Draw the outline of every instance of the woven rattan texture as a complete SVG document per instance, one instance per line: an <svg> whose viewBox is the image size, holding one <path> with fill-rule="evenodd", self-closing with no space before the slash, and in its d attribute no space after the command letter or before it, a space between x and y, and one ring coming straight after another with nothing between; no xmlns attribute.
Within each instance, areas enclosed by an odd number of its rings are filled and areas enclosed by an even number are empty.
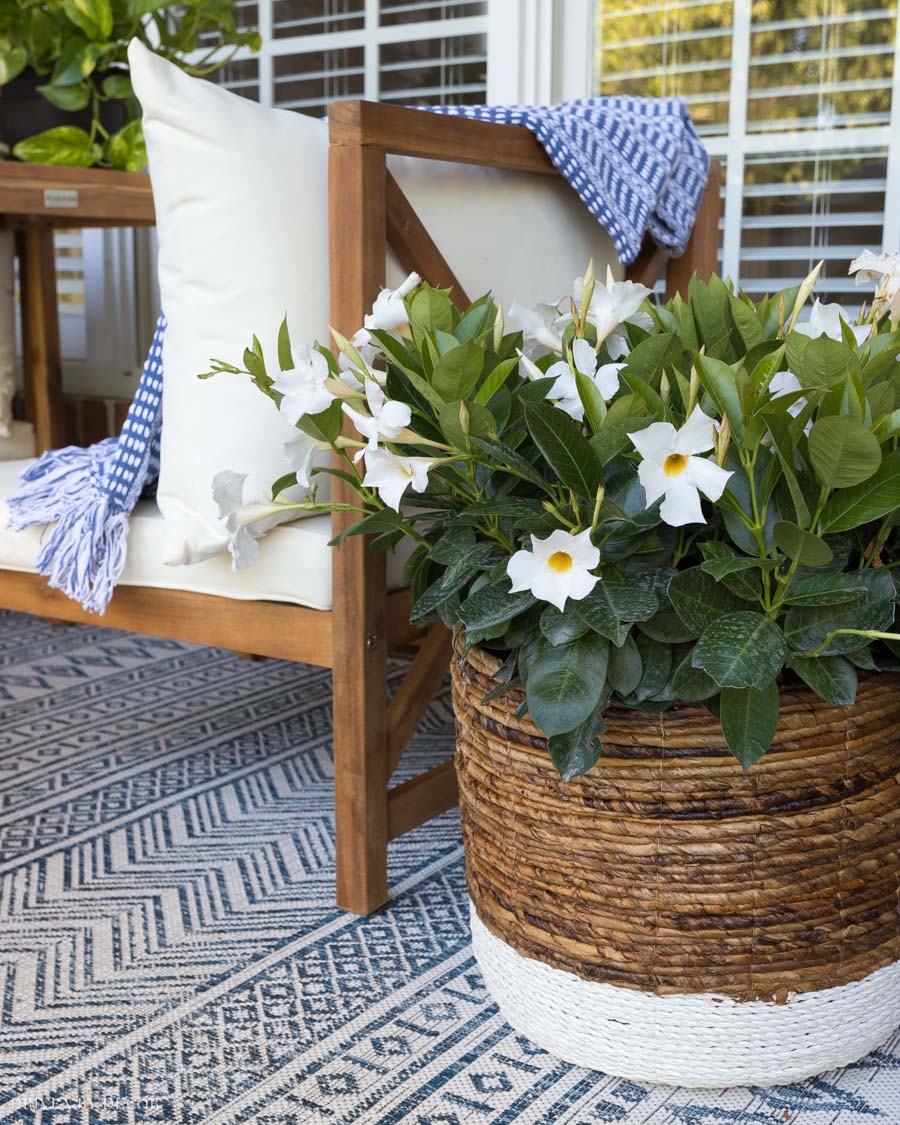
<svg viewBox="0 0 900 1125"><path fill-rule="evenodd" d="M715 993L742 1000L775 998L847 984L900 958L900 675L884 674L861 679L856 705L837 709L806 690L784 690L779 728L771 751L745 775L727 750L716 720L699 705L684 706L655 717L624 709L609 709L602 759L588 775L566 784L559 780L537 728L514 715L524 696L516 691L483 704L500 661L476 648L452 663L457 726L457 764L470 896L484 925L519 952L583 978L664 994Z"/></svg>

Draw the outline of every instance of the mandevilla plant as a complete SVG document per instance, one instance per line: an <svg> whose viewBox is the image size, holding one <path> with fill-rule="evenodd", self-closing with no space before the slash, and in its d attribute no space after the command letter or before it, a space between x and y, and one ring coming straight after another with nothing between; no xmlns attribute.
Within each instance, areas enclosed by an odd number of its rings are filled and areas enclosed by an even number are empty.
<svg viewBox="0 0 900 1125"><path fill-rule="evenodd" d="M446 293L411 276L398 291L384 291L352 341L335 332L339 359L323 347L291 349L286 323L279 334L277 377L269 375L258 339L245 352L242 367L214 360L212 372L246 373L300 432L286 452L294 470L274 485L273 499L246 506L240 473L220 473L213 484L237 566L253 559L257 537L286 510L354 509L360 518L339 536L371 533L375 549L392 550L405 538L414 544L406 566L414 623L442 622L504 658L492 696L522 686L531 719L547 737L553 762L566 780L589 770L601 754L605 710L614 704L652 713L699 701L720 719L727 743L745 770L767 751L777 727L780 685L802 682L833 705L853 703L859 674L900 668L900 634L895 633L900 493L900 262L867 253L850 268L880 283L871 307L854 326L838 306L815 302L807 319L801 319L821 266L800 285L755 303L720 278L690 283L688 297L655 308L649 290L630 282L596 282L590 267L566 305L504 311L488 295L460 311ZM339 477L359 499L337 503L316 498L316 477ZM297 483L311 487L306 499L292 502L284 492Z"/></svg>

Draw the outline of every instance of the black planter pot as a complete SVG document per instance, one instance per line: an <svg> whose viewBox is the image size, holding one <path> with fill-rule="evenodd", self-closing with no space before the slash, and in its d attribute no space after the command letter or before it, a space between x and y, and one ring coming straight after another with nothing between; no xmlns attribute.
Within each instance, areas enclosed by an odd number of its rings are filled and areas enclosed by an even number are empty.
<svg viewBox="0 0 900 1125"><path fill-rule="evenodd" d="M26 71L0 88L0 144L8 146L11 155L14 145L24 139L58 126L77 126L89 132L92 118L90 107L74 112L61 110L53 105L37 91L38 86L45 84L47 80L30 71ZM102 125L111 133L121 128L125 123L124 103L119 102L103 102L101 106L100 116Z"/></svg>

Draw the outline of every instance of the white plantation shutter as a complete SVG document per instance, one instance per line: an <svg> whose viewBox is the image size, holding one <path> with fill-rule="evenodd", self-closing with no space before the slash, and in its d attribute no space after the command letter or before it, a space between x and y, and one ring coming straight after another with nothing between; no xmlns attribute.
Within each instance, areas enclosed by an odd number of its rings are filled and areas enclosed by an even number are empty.
<svg viewBox="0 0 900 1125"><path fill-rule="evenodd" d="M860 294L846 273L850 261L862 247L897 249L900 240L900 82L895 65L898 43L898 3L880 4L857 0L734 0L714 4L693 0L596 0L594 91L683 96L710 152L726 166L726 199L722 268L751 293L760 294L797 282L819 259L825 259L821 296L856 307Z"/></svg>
<svg viewBox="0 0 900 1125"><path fill-rule="evenodd" d="M349 98L392 101L401 104L479 103L485 101L487 76L487 0L263 0L239 1L241 23L260 27L264 43L258 55L243 55L224 69L219 80L230 89L267 104L324 117L330 101Z"/></svg>

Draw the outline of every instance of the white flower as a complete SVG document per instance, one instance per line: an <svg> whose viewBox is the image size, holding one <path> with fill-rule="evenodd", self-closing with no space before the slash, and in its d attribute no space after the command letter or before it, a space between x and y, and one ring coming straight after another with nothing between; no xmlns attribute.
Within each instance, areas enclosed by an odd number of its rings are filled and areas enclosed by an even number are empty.
<svg viewBox="0 0 900 1125"><path fill-rule="evenodd" d="M626 364L611 363L598 366L596 350L585 340L578 339L573 342L572 349L573 362L577 370L588 378L597 386L605 400L612 399L619 387L618 373ZM554 400L556 405L576 421L583 421L584 408L578 392L576 378L568 363L561 361L550 366L546 375L557 379L546 395L547 400Z"/></svg>
<svg viewBox="0 0 900 1125"><path fill-rule="evenodd" d="M360 435L366 438L370 450L377 450L379 439L389 441L395 439L411 422L411 411L409 405L393 400L387 400L384 392L379 384L373 380L366 380L365 391L370 414L366 415L354 410L347 402L342 403L342 409L352 421ZM360 453L354 459L359 460Z"/></svg>
<svg viewBox="0 0 900 1125"><path fill-rule="evenodd" d="M873 306L882 313L889 312L893 327L900 319L900 254L884 253L875 256L869 249L849 264L849 274L856 273L856 284L874 281L878 282Z"/></svg>
<svg viewBox="0 0 900 1125"><path fill-rule="evenodd" d="M313 462L317 455L331 449L330 445L326 442L318 440L301 431L297 436L284 445L284 455L288 464L296 473L298 484L309 489L311 482L311 471Z"/></svg>
<svg viewBox="0 0 900 1125"><path fill-rule="evenodd" d="M768 388L772 400L799 391L803 388L795 374L788 370L778 372L771 378ZM793 417L797 417L807 405L808 401L806 397L800 397L787 406L787 412ZM804 432L808 434L812 426L812 419L805 426Z"/></svg>
<svg viewBox="0 0 900 1125"><path fill-rule="evenodd" d="M330 374L326 358L318 350L305 347L298 347L291 350L295 365L292 370L282 371L272 384L272 388L284 395L278 407L283 417L293 425L304 415L314 415L326 409L334 399L324 384Z"/></svg>
<svg viewBox="0 0 900 1125"><path fill-rule="evenodd" d="M364 317L364 330L381 330L387 332L396 332L408 325L408 315L403 298L420 284L422 278L416 273L411 273L396 290L385 288L381 290L373 305L372 311Z"/></svg>
<svg viewBox="0 0 900 1125"><path fill-rule="evenodd" d="M365 454L365 462L366 472L362 482L364 486L376 488L382 501L391 508L398 512L401 499L406 489L411 486L414 491L422 493L426 488L428 472L435 462L425 458L399 456L389 451L380 449L366 449Z"/></svg>
<svg viewBox="0 0 900 1125"><path fill-rule="evenodd" d="M243 490L247 475L228 470L216 473L212 483L212 495L228 533L228 548L232 558L232 571L237 571L255 562L259 555L258 539L278 523L283 513L283 507L272 503L257 502L245 504L243 500Z"/></svg>
<svg viewBox="0 0 900 1125"><path fill-rule="evenodd" d="M520 362L520 373L530 381L540 380L546 377L544 372L519 348L517 352Z"/></svg>
<svg viewBox="0 0 900 1125"><path fill-rule="evenodd" d="M837 303L823 303L817 298L811 310L809 321L795 324L794 331L806 336L814 338L824 335L836 341L843 341L841 322L849 323L849 317L845 310ZM869 325L850 326L857 343L861 343L869 333Z"/></svg>
<svg viewBox="0 0 900 1125"><path fill-rule="evenodd" d="M554 329L553 324L559 313L558 307L548 303L538 304L533 310L514 301L506 314L504 329L509 333L521 331L523 335L523 350L528 359L534 359L549 351L562 352L562 341L559 333Z"/></svg>
<svg viewBox="0 0 900 1125"><path fill-rule="evenodd" d="M511 592L530 590L535 597L555 605L560 611L564 610L567 598L582 600L591 592L599 578L589 572L599 564L600 552L591 542L590 528L576 535L561 529L553 532L543 541L531 535L532 550L517 551L508 562L507 573L512 582Z"/></svg>
<svg viewBox="0 0 900 1125"><path fill-rule="evenodd" d="M379 348L364 329L360 329L351 340L359 355L369 372L375 376L382 384L386 377L386 372L381 372L373 367L374 361L381 353ZM354 389L359 389L360 380L354 372L356 370L353 362L342 350L337 358L342 380Z"/></svg>
<svg viewBox="0 0 900 1125"><path fill-rule="evenodd" d="M639 479L645 491L647 508L665 496L660 511L663 521L672 526L704 522L700 500L700 491L712 501L719 499L731 474L713 462L696 454L710 450L714 446L715 422L697 406L678 432L669 422L657 422L640 431L627 434L642 458L638 471Z"/></svg>
<svg viewBox="0 0 900 1125"><path fill-rule="evenodd" d="M646 287L630 281L615 282L608 276L606 285L596 281L586 320L596 327L599 344L606 341L611 356L615 359L628 352L628 344L621 326L628 323L647 328L652 327L652 320L649 315L638 311L643 303L653 292ZM573 294L576 306L580 307L582 295L583 278L577 278L573 288ZM567 313L556 320L556 325L562 332L572 321L571 313Z"/></svg>

